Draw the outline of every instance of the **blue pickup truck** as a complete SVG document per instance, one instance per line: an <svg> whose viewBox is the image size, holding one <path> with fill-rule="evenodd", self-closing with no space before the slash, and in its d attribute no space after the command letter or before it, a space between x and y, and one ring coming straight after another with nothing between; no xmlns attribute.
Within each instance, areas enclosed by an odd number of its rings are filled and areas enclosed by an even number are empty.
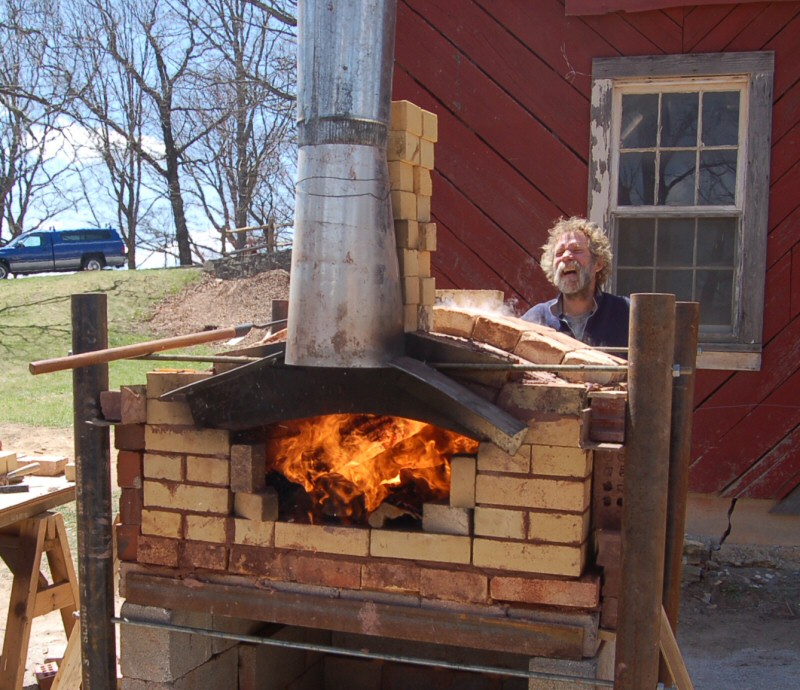
<svg viewBox="0 0 800 690"><path fill-rule="evenodd" d="M125 265L127 248L117 231L110 228L106 229L90 228L92 229L30 231L20 235L4 246L0 248L0 279L7 278L9 274L21 275L33 273L85 270L99 270L106 266L120 267Z"/></svg>

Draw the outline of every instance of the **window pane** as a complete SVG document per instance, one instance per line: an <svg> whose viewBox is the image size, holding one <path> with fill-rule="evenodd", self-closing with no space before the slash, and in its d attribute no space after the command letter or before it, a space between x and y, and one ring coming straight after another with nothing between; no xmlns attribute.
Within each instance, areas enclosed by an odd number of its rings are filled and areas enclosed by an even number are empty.
<svg viewBox="0 0 800 690"><path fill-rule="evenodd" d="M659 221L658 230L657 255L657 263L658 267L673 266L689 267L693 266L694 250L694 220L687 218L679 218L675 219L663 219Z"/></svg>
<svg viewBox="0 0 800 690"><path fill-rule="evenodd" d="M654 200L655 170L655 153L621 153L618 190L618 204L622 206L629 205L652 205Z"/></svg>
<svg viewBox="0 0 800 690"><path fill-rule="evenodd" d="M648 94L640 95L622 95L622 109L620 137L621 148L652 148L656 146L658 99L658 94Z"/></svg>
<svg viewBox="0 0 800 690"><path fill-rule="evenodd" d="M697 283L696 290L697 298L701 305L700 312L701 325L726 326L732 326L733 270L698 270L696 276Z"/></svg>
<svg viewBox="0 0 800 690"><path fill-rule="evenodd" d="M697 251L697 266L723 266L732 268L734 263L736 234L738 222L733 218L707 218L698 220Z"/></svg>
<svg viewBox="0 0 800 690"><path fill-rule="evenodd" d="M736 170L737 164L737 152L729 150L723 151L703 151L700 155L700 179L698 197L698 205L729 205L735 203Z"/></svg>
<svg viewBox="0 0 800 690"><path fill-rule="evenodd" d="M654 266L654 259L655 221L651 219L620 219L618 226L618 266Z"/></svg>
<svg viewBox="0 0 800 690"><path fill-rule="evenodd" d="M661 147L697 147L697 132L699 93L666 93L662 95Z"/></svg>
<svg viewBox="0 0 800 690"><path fill-rule="evenodd" d="M660 162L659 205L694 205L695 174L696 160L694 151L680 151L678 152L662 152Z"/></svg>
<svg viewBox="0 0 800 690"><path fill-rule="evenodd" d="M676 295L676 300L685 301L690 301L692 298L692 283L693 273L692 269L680 270L666 269L668 270L656 270L655 286L656 292L669 293Z"/></svg>
<svg viewBox="0 0 800 690"><path fill-rule="evenodd" d="M649 293L653 291L653 269L619 269L617 275L617 287L616 292L620 295L629 295L635 293Z"/></svg>
<svg viewBox="0 0 800 690"><path fill-rule="evenodd" d="M740 96L739 92L710 92L703 94L703 112L702 141L705 146L738 145L739 111Z"/></svg>

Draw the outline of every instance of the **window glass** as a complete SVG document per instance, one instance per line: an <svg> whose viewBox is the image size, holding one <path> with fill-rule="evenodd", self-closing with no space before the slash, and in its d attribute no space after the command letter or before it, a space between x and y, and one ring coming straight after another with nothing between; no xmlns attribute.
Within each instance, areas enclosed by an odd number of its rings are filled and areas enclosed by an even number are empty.
<svg viewBox="0 0 800 690"><path fill-rule="evenodd" d="M677 218L659 220L658 229L657 260L657 266L684 267L692 267L694 263L694 238L695 220L688 218Z"/></svg>
<svg viewBox="0 0 800 690"><path fill-rule="evenodd" d="M643 148L652 148L656 146L658 126L658 94L627 94L622 96L622 117L620 143L622 149Z"/></svg>
<svg viewBox="0 0 800 690"><path fill-rule="evenodd" d="M650 219L626 218L620 219L618 231L618 244L617 257L619 266L653 266L655 259L654 253L655 245L655 221Z"/></svg>
<svg viewBox="0 0 800 690"><path fill-rule="evenodd" d="M702 127L702 143L706 146L712 146L729 145L734 146L738 143L740 95L738 91L708 92L703 94Z"/></svg>
<svg viewBox="0 0 800 690"><path fill-rule="evenodd" d="M618 205L652 205L654 201L655 171L655 153L620 153L620 164L618 194Z"/></svg>
<svg viewBox="0 0 800 690"><path fill-rule="evenodd" d="M700 152L700 171L698 195L698 205L731 205L735 203L737 160L737 152L733 150L712 150Z"/></svg>
<svg viewBox="0 0 800 690"><path fill-rule="evenodd" d="M696 159L695 152L681 151L677 152L665 152L661 153L659 191L659 205L693 205L694 201Z"/></svg>
<svg viewBox="0 0 800 690"><path fill-rule="evenodd" d="M691 301L693 297L693 271L689 269L664 269L655 271L655 292L675 294L676 300L683 301Z"/></svg>
<svg viewBox="0 0 800 690"><path fill-rule="evenodd" d="M698 220L697 247L697 266L724 266L732 268L734 264L737 223L735 218L703 218Z"/></svg>
<svg viewBox="0 0 800 690"><path fill-rule="evenodd" d="M699 93L666 93L662 95L661 124L661 147L696 147L697 141L699 102Z"/></svg>
<svg viewBox="0 0 800 690"><path fill-rule="evenodd" d="M646 293L654 291L653 276L653 269L625 269L619 268L617 275L617 294L630 295L636 293Z"/></svg>
<svg viewBox="0 0 800 690"><path fill-rule="evenodd" d="M732 270L727 271L719 270L697 270L696 275L696 298L701 304L701 323L711 326L723 326L728 328L732 326L733 298L733 284L734 274Z"/></svg>

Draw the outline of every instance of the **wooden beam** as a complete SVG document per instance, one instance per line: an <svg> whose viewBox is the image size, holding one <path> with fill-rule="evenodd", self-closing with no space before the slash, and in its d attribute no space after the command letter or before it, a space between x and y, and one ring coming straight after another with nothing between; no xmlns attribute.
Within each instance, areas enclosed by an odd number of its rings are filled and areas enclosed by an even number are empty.
<svg viewBox="0 0 800 690"><path fill-rule="evenodd" d="M249 581L237 578L236 584L182 580L139 572L129 572L126 577L125 588L127 600L138 605L183 609L245 619L438 644L445 643L469 648L512 652L525 655L578 659L582 658L584 631L579 625L513 619L438 609L434 610L365 600L338 599L326 596L257 588Z"/></svg>
<svg viewBox="0 0 800 690"><path fill-rule="evenodd" d="M676 640L666 612L662 606L660 621L660 648L663 658L676 685L679 690L694 690L693 685Z"/></svg>

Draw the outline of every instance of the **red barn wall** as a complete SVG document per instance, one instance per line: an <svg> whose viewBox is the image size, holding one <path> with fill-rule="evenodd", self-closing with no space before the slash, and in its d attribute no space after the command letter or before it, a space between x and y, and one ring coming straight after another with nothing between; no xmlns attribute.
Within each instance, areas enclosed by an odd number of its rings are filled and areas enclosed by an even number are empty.
<svg viewBox="0 0 800 690"><path fill-rule="evenodd" d="M564 0L399 0L394 98L411 100L439 115L433 207L439 242L433 265L438 287L501 289L520 311L553 295L538 266L539 249L554 218L587 213L591 64L594 57L774 50L775 64L768 249L762 366L759 372L702 371L698 374L690 490L736 497L782 499L800 484L800 130L800 2L764 2L717 4L587 16L566 16Z"/></svg>

